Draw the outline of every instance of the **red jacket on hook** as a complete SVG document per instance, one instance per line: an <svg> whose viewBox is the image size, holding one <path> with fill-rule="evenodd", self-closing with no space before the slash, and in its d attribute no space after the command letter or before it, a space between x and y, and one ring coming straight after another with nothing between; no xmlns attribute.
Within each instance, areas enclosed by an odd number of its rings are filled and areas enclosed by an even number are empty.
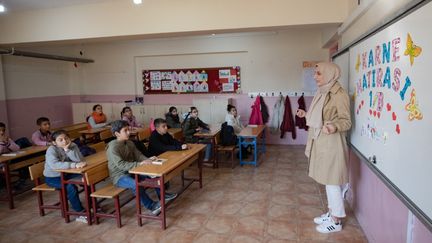
<svg viewBox="0 0 432 243"><path fill-rule="evenodd" d="M283 138L285 134L285 132L292 132L292 138L295 139L296 139L296 129L294 123L291 106L289 96L286 96L285 103L285 109L282 123L280 127L281 131L281 135L280 138Z"/></svg>
<svg viewBox="0 0 432 243"><path fill-rule="evenodd" d="M300 128L298 129L303 129L307 131L308 131L308 126L306 125L306 121L305 117L301 118L296 115L295 118L295 125ZM299 109L306 111L306 108L304 96L303 94L298 100Z"/></svg>
<svg viewBox="0 0 432 243"><path fill-rule="evenodd" d="M252 109L250 118L249 123L251 125L262 125L264 124L262 118L262 116L260 108L261 104L260 100L260 96L257 96L254 103L251 107Z"/></svg>

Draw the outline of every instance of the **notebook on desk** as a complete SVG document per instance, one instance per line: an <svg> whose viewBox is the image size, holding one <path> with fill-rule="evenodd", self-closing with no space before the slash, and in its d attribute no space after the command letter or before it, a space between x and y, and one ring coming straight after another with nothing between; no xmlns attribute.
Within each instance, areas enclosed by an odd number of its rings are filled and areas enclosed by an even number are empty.
<svg viewBox="0 0 432 243"><path fill-rule="evenodd" d="M167 159L160 158L156 157L151 157L150 159L152 160L152 164L161 165L167 161Z"/></svg>

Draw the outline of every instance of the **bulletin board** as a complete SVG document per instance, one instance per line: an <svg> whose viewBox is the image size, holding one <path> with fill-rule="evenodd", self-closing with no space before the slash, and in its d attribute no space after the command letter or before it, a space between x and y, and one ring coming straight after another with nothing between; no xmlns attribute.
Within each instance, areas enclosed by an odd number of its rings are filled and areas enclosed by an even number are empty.
<svg viewBox="0 0 432 243"><path fill-rule="evenodd" d="M236 93L241 86L240 77L240 69L239 65L234 67L223 67L201 68L170 69L158 70L142 70L142 77L144 94L168 94L176 93L180 94L201 93Z"/></svg>
<svg viewBox="0 0 432 243"><path fill-rule="evenodd" d="M426 30L432 19L432 3L428 3L353 46L349 50L349 92L352 98L352 111L353 125L351 131L350 142L363 156L371 161L371 165L382 173L392 185L398 189L409 204L411 209L417 211L416 215L428 225L432 227L432 202L431 191L432 179L431 175L432 167L430 155L431 126L432 122L431 78L432 48L432 35Z"/></svg>

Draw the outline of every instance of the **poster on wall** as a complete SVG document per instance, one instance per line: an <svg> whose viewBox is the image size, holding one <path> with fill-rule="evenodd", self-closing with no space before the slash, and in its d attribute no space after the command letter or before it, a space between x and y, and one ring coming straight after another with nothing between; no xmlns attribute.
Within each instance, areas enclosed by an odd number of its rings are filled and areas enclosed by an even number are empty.
<svg viewBox="0 0 432 243"><path fill-rule="evenodd" d="M319 61L303 61L302 77L303 89L305 91L314 92L312 93L316 92L317 88L317 86L314 77L315 71L315 67L318 62L319 64Z"/></svg>
<svg viewBox="0 0 432 243"><path fill-rule="evenodd" d="M156 70L143 70L142 73L144 94L175 93L232 93L237 92L241 89L240 69L239 65L233 67L199 68Z"/></svg>

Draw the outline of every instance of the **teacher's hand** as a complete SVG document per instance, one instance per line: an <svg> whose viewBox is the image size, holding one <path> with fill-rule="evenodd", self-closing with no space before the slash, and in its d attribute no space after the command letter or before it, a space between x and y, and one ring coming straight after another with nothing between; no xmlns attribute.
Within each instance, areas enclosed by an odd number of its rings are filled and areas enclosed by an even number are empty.
<svg viewBox="0 0 432 243"><path fill-rule="evenodd" d="M335 133L337 129L336 128L333 124L329 123L329 124L324 125L322 129L322 131L326 134L331 134Z"/></svg>
<svg viewBox="0 0 432 243"><path fill-rule="evenodd" d="M306 111L302 109L298 109L296 113L297 116L301 118L305 117L306 115Z"/></svg>

